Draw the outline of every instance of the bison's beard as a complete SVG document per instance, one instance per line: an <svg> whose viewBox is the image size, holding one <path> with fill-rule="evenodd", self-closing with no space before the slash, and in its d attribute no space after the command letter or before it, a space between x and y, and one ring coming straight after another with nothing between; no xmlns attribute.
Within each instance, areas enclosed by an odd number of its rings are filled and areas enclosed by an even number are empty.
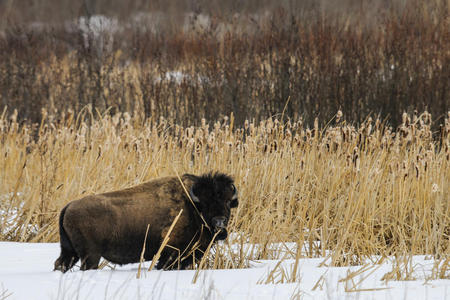
<svg viewBox="0 0 450 300"><path fill-rule="evenodd" d="M218 227L214 228L214 235L218 232L219 232L216 237L215 239L216 241L221 240L223 240L227 238L228 234L226 229L222 228L216 228Z"/></svg>

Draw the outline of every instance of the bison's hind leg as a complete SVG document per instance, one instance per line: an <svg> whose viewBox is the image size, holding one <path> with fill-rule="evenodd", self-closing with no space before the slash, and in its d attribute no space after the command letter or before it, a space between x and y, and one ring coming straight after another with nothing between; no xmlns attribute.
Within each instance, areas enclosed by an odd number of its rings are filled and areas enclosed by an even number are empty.
<svg viewBox="0 0 450 300"><path fill-rule="evenodd" d="M80 270L84 271L86 270L97 269L98 267L101 256L102 255L91 253L86 256L82 257L81 262L81 266Z"/></svg>
<svg viewBox="0 0 450 300"><path fill-rule="evenodd" d="M78 255L74 252L63 249L62 248L61 253L61 254L54 264L54 270L58 270L64 273L71 269L79 259Z"/></svg>

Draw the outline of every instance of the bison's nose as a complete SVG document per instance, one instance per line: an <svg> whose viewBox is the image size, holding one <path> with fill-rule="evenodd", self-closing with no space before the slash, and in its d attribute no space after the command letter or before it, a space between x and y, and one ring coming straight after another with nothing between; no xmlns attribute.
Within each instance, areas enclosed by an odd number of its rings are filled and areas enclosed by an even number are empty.
<svg viewBox="0 0 450 300"><path fill-rule="evenodd" d="M215 228L219 228L223 229L226 228L227 224L227 218L223 216L212 217L212 224Z"/></svg>

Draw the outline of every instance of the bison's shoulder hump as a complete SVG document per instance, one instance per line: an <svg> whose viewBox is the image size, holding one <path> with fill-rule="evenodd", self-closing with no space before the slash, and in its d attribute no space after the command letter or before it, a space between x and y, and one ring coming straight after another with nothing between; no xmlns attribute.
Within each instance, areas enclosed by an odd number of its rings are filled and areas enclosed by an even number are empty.
<svg viewBox="0 0 450 300"><path fill-rule="evenodd" d="M195 183L196 187L200 188L205 187L209 187L216 186L220 188L233 184L233 178L227 175L222 173L217 172L215 173L208 173L201 176L196 179Z"/></svg>

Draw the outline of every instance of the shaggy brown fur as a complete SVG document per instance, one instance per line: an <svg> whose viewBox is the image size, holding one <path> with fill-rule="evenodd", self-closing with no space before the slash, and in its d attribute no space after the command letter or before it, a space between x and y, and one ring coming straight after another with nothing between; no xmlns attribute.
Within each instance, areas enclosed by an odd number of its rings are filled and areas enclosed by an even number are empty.
<svg viewBox="0 0 450 300"><path fill-rule="evenodd" d="M180 178L194 202L191 202L178 177L166 177L157 179L123 190L85 197L71 202L62 209L60 216L60 233L61 255L55 262L55 270L66 272L81 258L81 270L96 269L101 257L118 264L123 264L139 262L148 223L149 228L144 256L144 260L151 260L158 250L170 226L182 208L183 212L170 235L169 247L164 248L157 265L157 269L184 269L196 259L200 259L213 237L214 233L219 232L215 240L225 239L227 235L226 227L230 216L230 208L238 206L237 192L232 179L227 175L217 173L198 176L186 174ZM198 241L198 249L192 249L192 245ZM199 214L206 220L207 227Z"/></svg>

